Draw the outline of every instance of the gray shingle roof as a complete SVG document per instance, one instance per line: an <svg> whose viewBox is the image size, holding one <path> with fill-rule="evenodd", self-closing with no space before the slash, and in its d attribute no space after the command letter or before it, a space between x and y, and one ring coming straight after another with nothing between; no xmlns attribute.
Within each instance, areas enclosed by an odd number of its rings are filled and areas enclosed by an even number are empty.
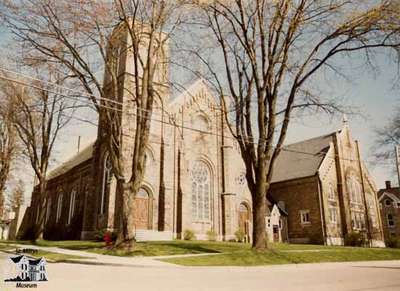
<svg viewBox="0 0 400 291"><path fill-rule="evenodd" d="M49 180L65 173L82 163L92 158L93 151L94 145L95 142L92 142L86 147L77 154L61 164L61 165L57 167L49 173L48 172L47 179Z"/></svg>
<svg viewBox="0 0 400 291"><path fill-rule="evenodd" d="M278 157L275 164L272 180L272 183L301 178L312 176L316 174L323 159L329 148L330 144L333 140L333 133L327 135L321 136L307 140L285 146Z"/></svg>

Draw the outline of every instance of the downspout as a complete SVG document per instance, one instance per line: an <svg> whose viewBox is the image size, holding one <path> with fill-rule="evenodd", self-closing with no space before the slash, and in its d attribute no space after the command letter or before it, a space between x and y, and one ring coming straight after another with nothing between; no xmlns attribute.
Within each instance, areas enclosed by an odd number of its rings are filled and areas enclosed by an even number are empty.
<svg viewBox="0 0 400 291"><path fill-rule="evenodd" d="M176 231L176 211L177 205L176 200L177 190L176 183L177 177L177 173L176 150L176 126L173 126L173 192L173 202L172 217L173 221L172 226L172 231L175 235Z"/></svg>
<svg viewBox="0 0 400 291"><path fill-rule="evenodd" d="M320 214L321 218L322 230L324 245L327 245L327 236L325 214L324 206L323 202L322 183L320 178L319 171L317 171L318 187L319 204L320 208Z"/></svg>
<svg viewBox="0 0 400 291"><path fill-rule="evenodd" d="M225 149L225 144L224 139L225 141L224 132L224 116L222 112L223 109L221 109L221 150L221 159L222 185L222 189L221 194L225 193L226 191L226 187L225 166L225 152L224 147ZM221 213L222 235L223 239L225 238L226 234L226 230L225 211L225 207L224 196L220 194L221 206Z"/></svg>
<svg viewBox="0 0 400 291"><path fill-rule="evenodd" d="M161 134L160 156L160 178L159 193L158 214L158 231L164 231L165 229L165 190L164 171L165 153L164 132L164 128L163 124L164 120L164 112L162 112Z"/></svg>

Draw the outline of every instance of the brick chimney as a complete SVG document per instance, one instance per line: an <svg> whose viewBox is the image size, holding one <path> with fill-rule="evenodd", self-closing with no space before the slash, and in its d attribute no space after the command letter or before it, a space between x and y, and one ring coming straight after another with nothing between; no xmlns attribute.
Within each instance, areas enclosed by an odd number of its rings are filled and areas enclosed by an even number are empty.
<svg viewBox="0 0 400 291"><path fill-rule="evenodd" d="M385 181L386 189L391 189L391 181Z"/></svg>

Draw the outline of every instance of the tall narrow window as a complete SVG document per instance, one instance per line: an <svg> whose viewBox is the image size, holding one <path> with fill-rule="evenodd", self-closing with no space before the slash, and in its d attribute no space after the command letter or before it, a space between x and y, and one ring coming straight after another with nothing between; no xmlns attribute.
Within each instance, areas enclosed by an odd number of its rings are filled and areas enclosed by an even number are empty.
<svg viewBox="0 0 400 291"><path fill-rule="evenodd" d="M108 155L105 156L103 167L103 175L102 184L101 195L99 213L104 215L105 211L105 203L106 195L108 195L112 178L112 167L111 160Z"/></svg>
<svg viewBox="0 0 400 291"><path fill-rule="evenodd" d="M300 210L300 220L301 224L309 224L311 223L310 218L310 211L308 210Z"/></svg>
<svg viewBox="0 0 400 291"><path fill-rule="evenodd" d="M191 173L192 185L192 213L193 219L198 220L210 220L210 173L205 163L200 161L196 161L193 165Z"/></svg>
<svg viewBox="0 0 400 291"><path fill-rule="evenodd" d="M362 190L361 185L357 178L353 175L347 177L347 189L350 199L350 201L351 203L360 204L362 203Z"/></svg>
<svg viewBox="0 0 400 291"><path fill-rule="evenodd" d="M387 216L388 226L390 227L394 227L395 225L394 219L392 214L388 214Z"/></svg>
<svg viewBox="0 0 400 291"><path fill-rule="evenodd" d="M40 211L40 204L39 202L36 210L36 223L40 222L39 221Z"/></svg>
<svg viewBox="0 0 400 291"><path fill-rule="evenodd" d="M335 194L335 190L332 183L330 183L329 186L328 199L334 201L335 201L336 196Z"/></svg>
<svg viewBox="0 0 400 291"><path fill-rule="evenodd" d="M45 222L46 224L49 220L51 211L51 198L49 198L47 203L46 216Z"/></svg>
<svg viewBox="0 0 400 291"><path fill-rule="evenodd" d="M336 224L337 222L337 209L332 207L333 208L329 208L329 219L331 224Z"/></svg>
<svg viewBox="0 0 400 291"><path fill-rule="evenodd" d="M71 192L70 199L69 211L68 220L68 224L70 224L74 215L75 209L76 192L76 191L75 187Z"/></svg>
<svg viewBox="0 0 400 291"><path fill-rule="evenodd" d="M60 193L58 197L57 206L56 218L56 222L58 222L61 216L62 210L63 197L63 193Z"/></svg>

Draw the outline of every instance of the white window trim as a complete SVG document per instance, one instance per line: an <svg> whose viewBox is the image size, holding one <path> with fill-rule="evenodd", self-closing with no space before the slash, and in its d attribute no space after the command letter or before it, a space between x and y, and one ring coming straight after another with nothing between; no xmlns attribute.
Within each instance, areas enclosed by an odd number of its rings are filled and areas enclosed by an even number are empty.
<svg viewBox="0 0 400 291"><path fill-rule="evenodd" d="M328 200L331 201L336 201L336 193L335 191L332 183L329 183L328 190ZM332 195L333 193L333 197Z"/></svg>
<svg viewBox="0 0 400 291"><path fill-rule="evenodd" d="M110 179L109 174L110 176L112 175L111 170L107 168L107 162L109 158L109 155L107 154L104 159L103 162L103 168L102 183L101 194L100 205L100 209L99 214L102 215L105 213L105 201L107 189L108 181Z"/></svg>
<svg viewBox="0 0 400 291"><path fill-rule="evenodd" d="M388 228L395 228L396 225L393 214L387 214L386 216ZM389 220L389 215L393 216L392 217L391 221L393 221L393 225L391 225L389 224L390 218Z"/></svg>
<svg viewBox="0 0 400 291"><path fill-rule="evenodd" d="M384 205L387 207L393 207L393 201L391 199L387 198L386 198L384 202ZM391 201L389 205L388 206L387 201Z"/></svg>
<svg viewBox="0 0 400 291"><path fill-rule="evenodd" d="M211 174L210 170L206 164L206 163L200 160L196 160L193 165L191 172L192 194L191 192L192 198L192 218L194 223L210 223L212 215L211 198L212 189L211 186ZM204 188L201 196L199 192L193 193L193 185L195 185L197 192L199 189L199 182L194 180L193 169L196 163L200 163L204 168L207 172L207 181L201 184L202 187L207 187L207 193L204 193Z"/></svg>
<svg viewBox="0 0 400 291"><path fill-rule="evenodd" d="M352 211L351 214L351 219L352 221L354 216L354 226L352 226L353 230L362 230L366 229L365 217L365 213L362 211Z"/></svg>
<svg viewBox="0 0 400 291"><path fill-rule="evenodd" d="M336 207L330 207L328 211L329 213L329 222L332 224L336 225L338 222L338 208ZM331 214L332 211L335 212L334 219L333 221L332 219L333 216Z"/></svg>
<svg viewBox="0 0 400 291"><path fill-rule="evenodd" d="M300 210L300 221L302 225L309 225L311 224L310 217L310 211L308 210ZM303 219L305 214L308 214L308 221L306 221Z"/></svg>
<svg viewBox="0 0 400 291"><path fill-rule="evenodd" d="M45 223L47 223L49 221L51 208L51 198L49 198L47 202L46 214Z"/></svg>
<svg viewBox="0 0 400 291"><path fill-rule="evenodd" d="M57 205L56 222L60 222L59 221L61 217L62 206L63 198L63 193L60 193L59 197L58 198Z"/></svg>
<svg viewBox="0 0 400 291"><path fill-rule="evenodd" d="M349 199L351 204L360 205L362 205L362 188L361 184L357 178L353 175L347 177L347 188ZM354 198L353 196L354 194Z"/></svg>
<svg viewBox="0 0 400 291"><path fill-rule="evenodd" d="M76 190L75 188L71 191L70 202L69 209L68 220L68 224L70 224L74 215L75 209L76 194Z"/></svg>

